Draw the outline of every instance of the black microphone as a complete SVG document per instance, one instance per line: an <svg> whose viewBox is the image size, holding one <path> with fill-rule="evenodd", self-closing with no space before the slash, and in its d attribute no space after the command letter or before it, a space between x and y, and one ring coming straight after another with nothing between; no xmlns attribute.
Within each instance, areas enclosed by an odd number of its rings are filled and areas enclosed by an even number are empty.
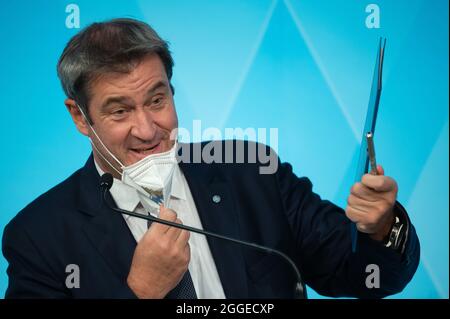
<svg viewBox="0 0 450 319"><path fill-rule="evenodd" d="M150 214L148 216L114 207L109 204L106 195L112 186L113 182L113 176L109 173L105 173L101 176L100 183L100 187L103 193L102 199L104 203L106 203L107 207L118 213L124 214L135 217L177 228L224 240L249 247L261 251L271 254L274 254L279 256L290 264L294 271L297 278L294 291L294 299L305 299L304 289L300 273L297 267L290 257L278 250L253 243L244 241L218 234L196 228L189 226L168 221L155 217Z"/></svg>

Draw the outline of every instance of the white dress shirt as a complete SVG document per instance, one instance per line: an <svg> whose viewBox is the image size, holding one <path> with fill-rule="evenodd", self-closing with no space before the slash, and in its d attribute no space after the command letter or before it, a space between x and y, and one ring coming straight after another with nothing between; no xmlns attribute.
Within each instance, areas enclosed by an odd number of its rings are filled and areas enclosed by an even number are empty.
<svg viewBox="0 0 450 319"><path fill-rule="evenodd" d="M189 240L191 252L191 258L188 266L195 290L196 290L197 298L201 299L205 298L224 299L225 295L223 289L208 243L205 236L197 233L191 233ZM167 207L175 211L179 219L186 225L198 228L203 229L193 198L186 180L183 173L176 163L173 175L171 193ZM136 190L130 186L125 184L120 180L115 178L110 191L112 197L119 208L130 211L147 215L144 209L140 204L140 200ZM125 220L136 241L140 240L147 230L147 221L139 218L123 214ZM95 164L100 176L104 173L96 161Z"/></svg>

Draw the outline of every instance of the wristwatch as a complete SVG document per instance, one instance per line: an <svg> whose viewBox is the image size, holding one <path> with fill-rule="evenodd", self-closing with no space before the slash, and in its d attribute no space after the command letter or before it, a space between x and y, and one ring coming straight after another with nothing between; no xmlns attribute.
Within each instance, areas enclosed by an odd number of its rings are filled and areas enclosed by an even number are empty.
<svg viewBox="0 0 450 319"><path fill-rule="evenodd" d="M389 233L386 237L384 241L384 246L396 250L398 250L401 246L405 238L407 227L405 223L400 220L399 216L395 216L395 221L391 228L390 232Z"/></svg>

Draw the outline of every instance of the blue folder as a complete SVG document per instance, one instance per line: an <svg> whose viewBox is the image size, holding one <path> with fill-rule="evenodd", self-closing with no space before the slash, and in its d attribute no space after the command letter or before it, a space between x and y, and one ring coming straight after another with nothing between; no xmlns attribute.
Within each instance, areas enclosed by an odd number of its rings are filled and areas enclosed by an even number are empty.
<svg viewBox="0 0 450 319"><path fill-rule="evenodd" d="M355 182L361 181L362 176L368 172L369 158L368 159L366 134L369 132L375 133L375 128L378 110L382 87L382 76L383 62L386 43L386 38L380 38L373 77L371 91L364 128L361 141L359 156L355 178ZM356 224L352 223L351 226L352 252L356 252L357 236L357 231Z"/></svg>

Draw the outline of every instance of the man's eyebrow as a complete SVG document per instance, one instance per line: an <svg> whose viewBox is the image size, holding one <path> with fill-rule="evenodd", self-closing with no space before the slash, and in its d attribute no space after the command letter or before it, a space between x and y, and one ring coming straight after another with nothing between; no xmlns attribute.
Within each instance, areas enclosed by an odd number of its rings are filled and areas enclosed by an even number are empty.
<svg viewBox="0 0 450 319"><path fill-rule="evenodd" d="M124 96L113 96L109 97L102 103L101 108L103 110L107 108L109 106L114 103L127 104L131 104L130 101L131 101L128 97ZM163 81L159 81L156 83L148 90L146 95L149 96L153 95L157 89L164 87L167 88L167 84Z"/></svg>
<svg viewBox="0 0 450 319"><path fill-rule="evenodd" d="M110 97L109 97L102 103L101 108L103 110L105 109L112 104L115 103L125 104L129 104L130 100L128 97L122 96L112 96Z"/></svg>
<svg viewBox="0 0 450 319"><path fill-rule="evenodd" d="M147 92L147 96L150 96L154 94L157 89L162 88L162 87L167 88L167 84L166 83L162 81L159 81L151 87Z"/></svg>

